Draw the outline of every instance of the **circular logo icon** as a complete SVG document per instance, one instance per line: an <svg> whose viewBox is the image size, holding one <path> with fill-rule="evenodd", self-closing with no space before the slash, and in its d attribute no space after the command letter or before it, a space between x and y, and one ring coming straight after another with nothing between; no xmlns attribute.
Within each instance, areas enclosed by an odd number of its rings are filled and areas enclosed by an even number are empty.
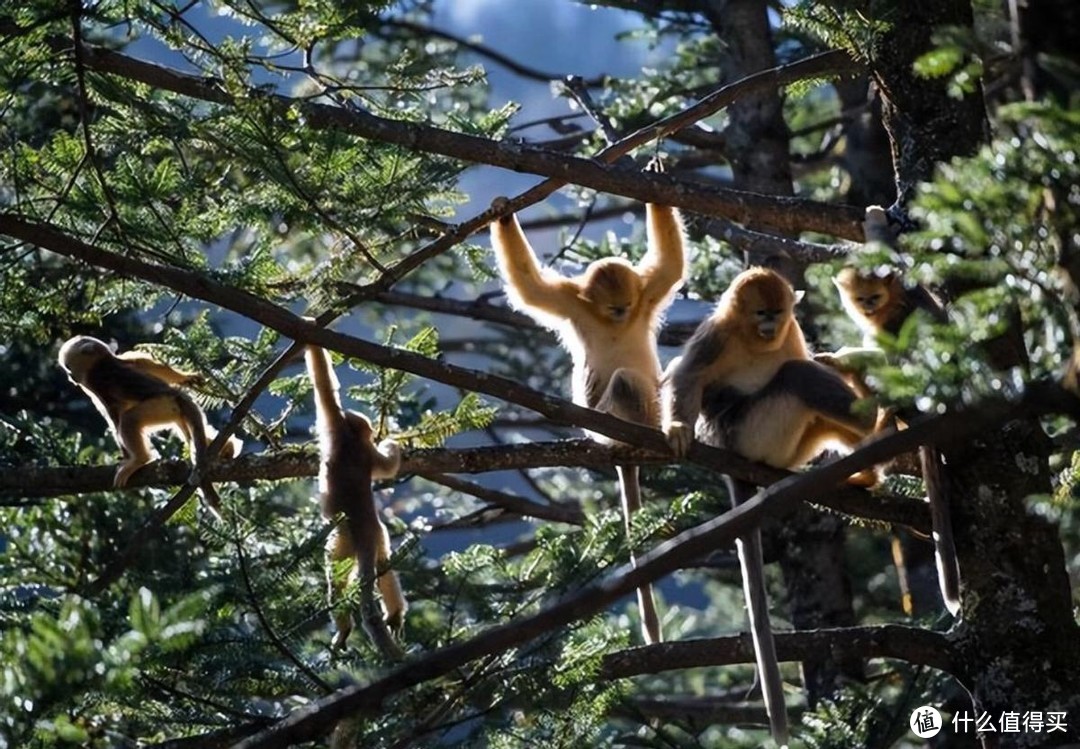
<svg viewBox="0 0 1080 749"><path fill-rule="evenodd" d="M928 738L936 736L941 730L943 726L942 718L937 709L929 705L925 705L915 709L911 714L909 722L911 730L915 735L921 738Z"/></svg>

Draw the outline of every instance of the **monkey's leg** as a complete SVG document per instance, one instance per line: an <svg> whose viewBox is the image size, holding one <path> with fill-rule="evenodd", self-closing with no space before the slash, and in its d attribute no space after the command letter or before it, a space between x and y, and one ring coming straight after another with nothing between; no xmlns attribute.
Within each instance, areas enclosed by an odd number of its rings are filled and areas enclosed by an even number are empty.
<svg viewBox="0 0 1080 749"><path fill-rule="evenodd" d="M655 425L658 420L658 411L655 397L649 398L646 381L629 370L620 368L614 373L596 407L626 420ZM641 507L639 472L638 466L617 466L625 531L628 542L630 542L632 517ZM655 644L662 641L662 633L653 590L650 584L637 589L637 598L643 638L646 644ZM631 548L630 563L636 566L636 556Z"/></svg>
<svg viewBox="0 0 1080 749"><path fill-rule="evenodd" d="M390 561L390 542L388 532L384 524L380 522L380 540L376 553L376 562L379 569L386 570L375 580L382 598L386 616L386 622L392 632L399 634L403 630L404 617L408 606L398 576L394 570L387 568Z"/></svg>
<svg viewBox="0 0 1080 749"><path fill-rule="evenodd" d="M120 442L124 459L114 475L114 486L119 488L126 485L131 475L144 465L152 461L154 457L147 431L152 422L149 418L161 407L154 399L142 403L120 414L117 425L117 435Z"/></svg>
<svg viewBox="0 0 1080 749"><path fill-rule="evenodd" d="M353 627L352 617L347 608L338 605L348 584L356 577L357 572L355 564L343 581L337 573L338 563L344 559L352 559L354 555L351 536L345 528L340 525L331 532L326 543L326 562L327 600L330 607L336 631L330 647L335 651L344 647Z"/></svg>
<svg viewBox="0 0 1080 749"><path fill-rule="evenodd" d="M942 598L948 611L955 617L960 613L961 604L960 595L960 577L951 521L951 507L946 487L940 451L930 446L922 446L919 452L931 513L935 559Z"/></svg>
<svg viewBox="0 0 1080 749"><path fill-rule="evenodd" d="M852 448L873 431L878 418L876 411L862 414L852 411L858 396L845 380L833 370L814 362L798 360L785 363L771 382L755 397L759 403L769 398L784 399L784 409L771 408L772 413L784 410L787 422L801 422L802 429L793 429L782 421L774 425L774 429L783 427L795 442L783 463L779 467L794 467L805 464L825 449L828 443L833 442ZM864 486L874 486L878 481L877 472L871 468L850 478L849 483ZM759 435L755 440L767 450L767 444ZM767 421L773 421L771 414Z"/></svg>
<svg viewBox="0 0 1080 749"><path fill-rule="evenodd" d="M782 682L768 610L768 600L765 586L760 529L756 528L735 540L742 573L745 600L765 706L769 717L771 735L778 746L785 747L790 737L782 686ZM733 504L737 506L754 495L754 486L730 477L726 477Z"/></svg>
<svg viewBox="0 0 1080 749"><path fill-rule="evenodd" d="M841 444L852 449L864 438L864 434L840 424L830 422L820 417L811 423L804 433L791 466L796 467L807 463L827 449L830 445ZM846 480L849 485L869 488L877 485L881 479L877 468L871 467L854 474Z"/></svg>

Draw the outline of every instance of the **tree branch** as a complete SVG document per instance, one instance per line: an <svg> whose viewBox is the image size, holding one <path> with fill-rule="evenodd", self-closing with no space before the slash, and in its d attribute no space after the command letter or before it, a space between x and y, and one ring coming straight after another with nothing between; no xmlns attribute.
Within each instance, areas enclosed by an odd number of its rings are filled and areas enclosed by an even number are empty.
<svg viewBox="0 0 1080 749"><path fill-rule="evenodd" d="M950 673L953 666L950 642L944 634L916 627L889 624L873 626L837 628L774 633L778 659L782 661L801 661L821 658L824 652L837 659L852 656L862 658L892 658L927 666ZM750 633L745 633L737 636L686 640L632 648L605 655L599 673L601 679L611 680L682 669L756 662Z"/></svg>
<svg viewBox="0 0 1080 749"><path fill-rule="evenodd" d="M542 82L562 79L565 75L546 72L522 64L510 57L482 43L473 41L436 28L416 23L403 19L382 19L383 27L402 29L426 37L441 38L489 59L521 76ZM608 76L601 76L585 81L585 85L593 87L602 85Z"/></svg>
<svg viewBox="0 0 1080 749"><path fill-rule="evenodd" d="M642 201L676 206L707 215L773 228L784 235L812 231L862 241L862 208L826 204L804 199L761 195L683 181L666 174L646 173L601 165L600 161L612 162L634 148L684 128L726 106L749 91L782 85L815 76L855 70L859 66L842 52L832 51L754 74L718 90L679 113L637 131L590 160L511 142L499 142L412 122L392 120L363 111L250 90L244 95L251 98L267 97L283 109L294 109L309 127L347 132L362 138L397 144L412 150L546 176L545 195L530 197L535 202L564 184L573 183ZM97 46L83 45L83 62L89 69L117 75L161 89L218 104L231 104L235 99L214 79L185 74ZM471 221L481 228L496 217L485 213ZM507 210L520 210L521 206L512 203ZM60 46L70 45L70 40L60 40Z"/></svg>
<svg viewBox="0 0 1080 749"><path fill-rule="evenodd" d="M915 422L908 429L872 439L866 446L845 458L775 484L717 518L682 533L638 557L635 566L625 565L574 594L567 595L531 616L486 630L473 638L421 656L370 684L351 686L299 708L267 730L238 743L235 749L277 749L323 736L341 718L377 713L389 696L423 682L440 677L476 659L520 645L563 625L592 615L627 594L757 527L765 515L780 516L791 510L804 496L818 494L850 475L910 449L929 438L939 427L954 432L986 427L984 419L969 415L946 414Z"/></svg>
<svg viewBox="0 0 1080 749"><path fill-rule="evenodd" d="M495 305L481 299L471 300L473 301L421 295L395 291L386 291L373 294L370 299L384 304L400 306L441 314L452 315L519 328L546 330L529 316L502 305ZM680 346L693 334L700 321L689 322L665 323L658 334L658 344L668 346ZM553 340L556 334L550 333Z"/></svg>
<svg viewBox="0 0 1080 749"><path fill-rule="evenodd" d="M522 516L576 525L584 524L585 515L579 506L566 504L541 504L513 494L493 490L482 485L442 473L420 472L419 475L428 480L459 492L468 494L504 511Z"/></svg>
<svg viewBox="0 0 1080 749"><path fill-rule="evenodd" d="M671 457L636 448L607 446L585 439L466 448L409 450L404 455L400 472L402 476L454 473L470 473L555 467L610 468L623 464L660 465L671 463ZM23 467L18 471L0 472L0 497L37 498L111 491L115 466ZM836 512L881 523L905 526L925 535L931 531L927 503L897 495L873 495L856 487L838 486L813 498L813 502ZM253 482L315 477L318 473L318 458L314 451L297 449L267 454L246 454L232 460L212 461L207 474L211 481L247 485ZM185 483L191 464L181 459L155 461L132 476L126 489L132 490L148 486L162 487ZM718 461L711 467L749 481L769 485L793 475L785 471L743 461L727 451L715 449L717 455L733 458L728 466ZM544 504L527 509L524 505L511 511L543 518L540 508L546 508L552 521L578 523L571 508L550 508ZM479 497L497 504L490 496Z"/></svg>

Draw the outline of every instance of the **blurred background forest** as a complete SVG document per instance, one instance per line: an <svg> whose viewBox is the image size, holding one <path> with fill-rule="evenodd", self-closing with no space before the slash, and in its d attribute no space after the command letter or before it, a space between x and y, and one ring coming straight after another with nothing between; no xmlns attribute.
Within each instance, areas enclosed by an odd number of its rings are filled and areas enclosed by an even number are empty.
<svg viewBox="0 0 1080 749"><path fill-rule="evenodd" d="M688 232L690 271L659 339L665 364L742 267L770 261L806 291L799 317L816 351L859 345L862 335L843 313L831 278L848 261L870 268L888 259L950 303L948 325L920 319L883 344L890 356L867 373L883 401L926 415L987 414L1066 374L1077 337L1080 269L1080 10L1071 2L823 0L431 1L382 2L31 0L0 9L0 351L0 544L0 747L227 747L339 746L754 747L766 741L733 542L721 523L730 503L718 471L750 471L761 484L783 476L722 459L671 465L658 434L612 450L583 440L581 430L619 427L568 406L570 362L553 335L506 307L486 234L492 197L508 195L543 262L571 274L595 258L644 253L644 200L681 207ZM1074 587L1080 564L1074 421L1047 410L1006 414L949 445L950 489L964 591L962 618L949 617L938 598L923 486L916 476L891 475L877 494L808 482L796 506L761 514L773 612L797 747L920 747L907 722L916 706L935 704L948 722L932 746L1061 746L1080 741L1080 648ZM295 341L332 348L347 402L406 447L402 474L376 491L409 605L400 664L383 658L359 631L334 655L321 548L332 527L318 512L312 395ZM59 343L83 333L204 375L192 393L214 426L235 428L246 444L241 458L214 465L224 518L213 517L185 484L189 464L178 439L156 441L164 460L139 472L125 491L110 488L119 452L100 415L55 363ZM613 465L630 451L641 463L646 503L631 538L659 592L666 644L640 647ZM869 204L887 205L902 230L898 255L863 239L860 219ZM981 737L950 722L955 715L1026 715L1024 729ZM1060 732L1032 721L1064 714ZM641 171L657 157L665 174Z"/></svg>

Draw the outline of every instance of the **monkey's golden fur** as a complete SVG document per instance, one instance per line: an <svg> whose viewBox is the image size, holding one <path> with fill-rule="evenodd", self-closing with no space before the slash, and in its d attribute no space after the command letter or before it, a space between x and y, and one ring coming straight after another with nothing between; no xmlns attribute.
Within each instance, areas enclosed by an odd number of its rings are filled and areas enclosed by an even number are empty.
<svg viewBox="0 0 1080 749"><path fill-rule="evenodd" d="M508 215L491 224L492 243L511 304L558 333L573 359L572 395L575 403L612 412L620 417L654 426L659 423L656 397L661 371L655 340L657 328L683 279L685 264L681 221L675 208L647 205L648 252L636 266L621 258L606 258L592 262L580 276L567 278L541 268L515 216ZM611 385L619 376L648 396L634 408L626 408L614 401Z"/></svg>
<svg viewBox="0 0 1080 749"><path fill-rule="evenodd" d="M661 371L656 345L656 334L664 313L685 276L685 251L681 218L675 208L647 204L647 254L635 265L621 258L606 258L592 262L581 275L569 279L539 266L535 254L514 215L507 215L491 224L491 240L511 304L558 333L573 362L572 399L577 404L604 411L624 419L654 427L660 426L658 396ZM637 466L618 467L624 519L628 530L631 518L641 506ZM646 643L660 642L660 627L650 586L638 590L643 633ZM492 207L500 208L506 199L497 198ZM610 443L604 436L593 434L598 441Z"/></svg>
<svg viewBox="0 0 1080 749"><path fill-rule="evenodd" d="M172 429L186 441L198 472L204 474L207 460L206 446L217 434L207 423L203 412L191 398L172 385L188 384L197 379L197 374L178 371L139 352L127 352L116 356L104 342L89 336L76 336L61 345L58 358L70 379L88 395L107 422L121 450L124 459L117 470L114 479L115 487L124 487L133 473L157 457L149 441L149 434L162 429ZM239 453L243 442L232 436L222 448L222 456L230 459ZM213 496L208 495L208 501L214 502Z"/></svg>
<svg viewBox="0 0 1080 749"><path fill-rule="evenodd" d="M789 361L810 362L810 357L802 331L793 314L798 295L782 277L766 268L754 268L740 273L722 296L711 316L698 327L685 349L684 355L668 368L668 386L663 390L664 431L674 452L681 457L689 450L706 393L729 391L742 397L763 391ZM724 445L747 458L780 468L792 468L805 464L829 446L838 444L850 448L869 434L871 428L855 415L841 413L842 408L829 408L827 412L806 404L807 398L780 391L771 397L768 405L748 409L746 419ZM870 476L853 479L858 483L874 482ZM826 375L812 368L805 371L819 377Z"/></svg>
<svg viewBox="0 0 1080 749"><path fill-rule="evenodd" d="M673 451L679 458L687 454L696 434L707 444L732 449L745 457L777 467L792 468L809 461L834 442L851 447L869 433L871 427L850 411L857 396L838 374L810 360L803 333L793 314L798 297L787 281L770 269L754 268L739 274L721 297L712 315L699 326L679 357L668 366L662 391L663 429ZM789 732L781 678L769 617L764 578L760 531L755 529L737 539L748 616L772 737L779 746L787 744ZM728 476L728 484L734 505L752 497L754 487ZM873 483L876 474L851 478L859 483Z"/></svg>
<svg viewBox="0 0 1080 749"><path fill-rule="evenodd" d="M921 285L906 285L900 272L893 268L871 272L845 266L833 279L845 311L862 330L864 347L878 347L881 334L897 336L912 313L920 310L941 324L947 321L947 315L941 303ZM941 595L946 608L955 617L961 609L959 572L944 473L945 469L940 451L932 446L921 446L918 451L919 463L931 508L936 564ZM867 210L864 227L868 240L883 236L885 213L879 206L869 206ZM889 426L903 428L903 422L897 418L894 409L882 409L878 420L880 429ZM821 360L837 367L842 357L825 355ZM870 391L857 373L849 373L859 388ZM905 611L910 607L910 591L904 591ZM910 462L910 456L900 456L894 464Z"/></svg>
<svg viewBox="0 0 1080 749"><path fill-rule="evenodd" d="M390 559L390 539L375 502L371 481L396 477L400 464L400 446L394 440L386 440L375 446L371 422L362 414L341 408L339 385L326 352L317 346L307 346L306 365L315 391L316 421L320 451L319 491L322 513L329 521L344 515L344 521L331 533L326 545L328 597L331 606L340 599L346 587L357 580L361 581L361 610L363 627L384 656L399 656L400 650L385 628L401 631L407 605L397 574L386 567ZM334 614L337 631L332 646L336 650L344 645L354 625L350 612L339 608ZM346 581L335 575L335 564L349 557L355 561ZM378 586L383 601L384 617L374 611L373 584Z"/></svg>

